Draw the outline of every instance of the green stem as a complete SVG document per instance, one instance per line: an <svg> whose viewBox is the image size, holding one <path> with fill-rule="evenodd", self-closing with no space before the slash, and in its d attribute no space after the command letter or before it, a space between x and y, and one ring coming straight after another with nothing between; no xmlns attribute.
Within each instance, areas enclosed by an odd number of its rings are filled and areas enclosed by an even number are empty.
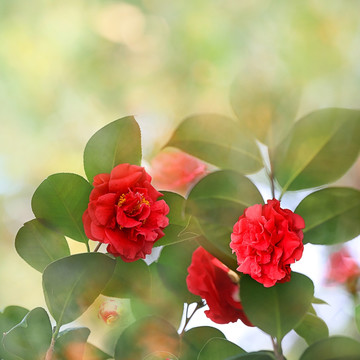
<svg viewBox="0 0 360 360"><path fill-rule="evenodd" d="M272 336L271 339L274 351L274 354L277 360L285 360L282 350L281 341L275 341L275 340Z"/></svg>
<svg viewBox="0 0 360 360"><path fill-rule="evenodd" d="M88 241L85 243L87 250L87 252L90 252L90 247Z"/></svg>
<svg viewBox="0 0 360 360"><path fill-rule="evenodd" d="M54 331L54 332L52 336L51 343L46 353L45 360L52 360L52 355L53 357L55 343L59 332L60 328L57 324Z"/></svg>

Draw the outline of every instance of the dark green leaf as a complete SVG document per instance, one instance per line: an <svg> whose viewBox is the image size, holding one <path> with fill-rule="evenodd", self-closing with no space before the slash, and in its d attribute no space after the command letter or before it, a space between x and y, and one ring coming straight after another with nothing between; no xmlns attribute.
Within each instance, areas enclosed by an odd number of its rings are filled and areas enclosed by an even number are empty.
<svg viewBox="0 0 360 360"><path fill-rule="evenodd" d="M78 241L86 243L88 240L83 229L82 216L88 205L89 197L92 187L85 179L78 175L69 173L58 173L50 176L42 182L35 192L32 199L32 208L36 218L43 221L58 230L64 235Z"/></svg>
<svg viewBox="0 0 360 360"><path fill-rule="evenodd" d="M314 287L312 281L304 275L298 273L292 272L291 281L284 283L279 283L272 287L266 288L248 276L242 276L240 282L241 294L241 298L244 310L249 319L253 324L280 341L289 331L298 326L310 307L314 292Z"/></svg>
<svg viewBox="0 0 360 360"><path fill-rule="evenodd" d="M360 359L360 343L351 338L340 336L334 336L321 340L313 344L304 351L299 360L312 360L316 359L327 360L356 360Z"/></svg>
<svg viewBox="0 0 360 360"><path fill-rule="evenodd" d="M316 111L299 120L283 142L276 149L273 161L275 176L284 190L297 190L315 187L333 182L342 176L351 166L358 157L360 146L358 135L360 131L360 110L355 110L331 108Z"/></svg>
<svg viewBox="0 0 360 360"><path fill-rule="evenodd" d="M243 213L246 208L255 204L262 204L263 200L258 190L250 180L236 172L227 170L214 172L205 177L197 183L190 193L186 205L186 212L196 217L206 238L218 249L229 256L233 257L231 250L229 246L230 238L234 224ZM210 248L206 250L212 252Z"/></svg>
<svg viewBox="0 0 360 360"><path fill-rule="evenodd" d="M330 245L350 240L360 234L360 191L350 188L342 188L328 188L314 192L307 196L298 206L295 212L303 217L305 221L304 238L304 243L308 243Z"/></svg>
<svg viewBox="0 0 360 360"><path fill-rule="evenodd" d="M158 351L147 355L141 360L170 360L168 359L174 360L178 360L178 358L173 354L166 352L162 351Z"/></svg>
<svg viewBox="0 0 360 360"><path fill-rule="evenodd" d="M86 343L85 346L85 350L84 355L82 360L104 360L113 359L113 356L111 356L108 354L107 354L95 346L89 343Z"/></svg>
<svg viewBox="0 0 360 360"><path fill-rule="evenodd" d="M34 360L43 359L51 343L52 329L48 314L43 308L35 308L27 314L23 320L9 331L4 334L3 343L5 350L19 358L25 360Z"/></svg>
<svg viewBox="0 0 360 360"><path fill-rule="evenodd" d="M78 317L90 306L106 285L113 273L115 266L115 261L106 255L99 253L85 253L70 256L56 261L47 266L43 274L43 289L47 306L51 314L56 321L58 326L68 323L74 320Z"/></svg>
<svg viewBox="0 0 360 360"><path fill-rule="evenodd" d="M205 344L198 356L197 360L222 360L228 357L245 353L245 351L241 348L235 344L225 339L221 338L212 338Z"/></svg>
<svg viewBox="0 0 360 360"><path fill-rule="evenodd" d="M224 359L227 360L276 360L276 358L273 352L267 351L260 351L258 352L254 352L243 354L239 356L234 356Z"/></svg>
<svg viewBox="0 0 360 360"><path fill-rule="evenodd" d="M308 345L310 345L315 342L329 336L329 332L328 328L326 324L322 319L311 313L307 313L304 317L299 325L294 329L297 334L302 337L306 341Z"/></svg>
<svg viewBox="0 0 360 360"><path fill-rule="evenodd" d="M312 301L313 304L316 304L329 305L327 302L319 298L315 297L314 297Z"/></svg>
<svg viewBox="0 0 360 360"><path fill-rule="evenodd" d="M221 331L215 328L206 326L199 327L193 328L185 332L186 333L182 336L181 353L181 357L180 355L181 360L190 360L197 359L200 352L204 346L210 339L215 338L220 338L225 340L225 337ZM212 355L210 358L213 359Z"/></svg>
<svg viewBox="0 0 360 360"><path fill-rule="evenodd" d="M29 311L23 307L15 306L7 306L2 313L0 311L0 334L3 334L8 331L23 320L23 319ZM12 355L5 351L2 341L0 341L0 359L12 360L16 360L16 357Z"/></svg>
<svg viewBox="0 0 360 360"><path fill-rule="evenodd" d="M178 356L179 350L179 336L175 328L166 321L160 318L154 317L147 317L137 321L128 327L120 336L115 347L115 360L127 360L142 359L153 352L162 351L171 353Z"/></svg>
<svg viewBox="0 0 360 360"><path fill-rule="evenodd" d="M163 248L156 264L157 270L166 287L176 294L178 298L184 302L188 302L189 303L199 301L199 297L194 295L189 292L186 283L186 278L188 274L187 269L190 266L193 252L199 245L193 241L184 241L184 242Z"/></svg>
<svg viewBox="0 0 360 360"><path fill-rule="evenodd" d="M185 215L185 199L180 195L176 193L163 191L164 196L163 198L170 208L170 212L167 216L169 219L169 225L164 229L165 235L160 240L156 241L155 246L164 246L183 241L187 238L181 235L182 230L185 228L189 220L189 216Z"/></svg>
<svg viewBox="0 0 360 360"><path fill-rule="evenodd" d="M48 264L60 258L70 255L70 252L68 244L64 236L46 227L39 220L35 219L24 224L24 225L17 233L15 241L15 247L18 253L27 263L41 273Z"/></svg>
<svg viewBox="0 0 360 360"><path fill-rule="evenodd" d="M231 88L230 99L232 107L238 118L240 123L244 125L257 139L271 146L279 141L294 122L300 97L294 82L286 76L279 77L273 76L258 69L251 71L247 68L237 77Z"/></svg>
<svg viewBox="0 0 360 360"><path fill-rule="evenodd" d="M111 297L125 298L140 297L144 297L149 293L151 282L149 267L144 261L140 260L128 263L117 257L116 262L116 266L113 274L106 286L102 291L102 294Z"/></svg>
<svg viewBox="0 0 360 360"><path fill-rule="evenodd" d="M59 333L59 335L55 343L54 351L56 360L67 360L70 354L76 355L79 359L83 359L83 355L85 350L85 345L90 334L90 329L83 327L81 328L73 328L67 329Z"/></svg>
<svg viewBox="0 0 360 360"><path fill-rule="evenodd" d="M231 119L224 116L212 114L205 114L190 117L184 120L175 131L167 146L175 147L218 167L224 169L230 169L245 174L253 173L261 169L263 165L259 150L253 138L240 129L239 125Z"/></svg>
<svg viewBox="0 0 360 360"><path fill-rule="evenodd" d="M136 121L133 116L129 116L117 120L105 126L98 131L91 137L86 146L84 152L84 165L86 176L91 183L95 175L102 173L110 173L115 166L122 163L127 163L136 165L140 165L141 161L141 138L140 129Z"/></svg>
<svg viewBox="0 0 360 360"><path fill-rule="evenodd" d="M355 312L355 319L357 328L360 333L360 305L358 305L357 307L356 305Z"/></svg>

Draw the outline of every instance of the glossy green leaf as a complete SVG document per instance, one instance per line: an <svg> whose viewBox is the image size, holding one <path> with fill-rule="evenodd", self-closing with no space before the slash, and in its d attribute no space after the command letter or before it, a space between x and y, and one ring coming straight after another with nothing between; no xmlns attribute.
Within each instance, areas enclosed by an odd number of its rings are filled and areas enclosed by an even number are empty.
<svg viewBox="0 0 360 360"><path fill-rule="evenodd" d="M111 277L115 267L115 261L106 255L99 253L85 253L70 256L56 261L47 266L43 274L43 289L46 302L49 311L56 321L58 326L74 321L78 317L89 307L101 292Z"/></svg>
<svg viewBox="0 0 360 360"><path fill-rule="evenodd" d="M49 317L46 311L42 308L35 308L27 314L21 322L6 333L4 334L3 343L5 350L11 354L15 355L17 358L25 360L34 360L43 359L50 345L52 336L52 329Z"/></svg>
<svg viewBox="0 0 360 360"><path fill-rule="evenodd" d="M252 182L247 178L233 171L227 170L212 173L200 180L191 191L187 200L186 207L186 212L196 217L198 221L205 238L209 240L213 246L229 256L233 257L231 250L229 246L230 238L234 224L243 213L246 208L255 204L262 204L263 200L258 190ZM205 247L209 252L214 253L210 248Z"/></svg>
<svg viewBox="0 0 360 360"><path fill-rule="evenodd" d="M104 360L113 359L113 356L110 355L104 352L97 347L89 343L86 343L85 346L84 356L83 356L82 360Z"/></svg>
<svg viewBox="0 0 360 360"><path fill-rule="evenodd" d="M56 360L57 359L66 359L71 353L76 354L79 358L83 359L83 355L85 350L85 346L88 338L90 334L90 329L83 327L81 328L70 328L60 332L58 337L56 340L54 350Z"/></svg>
<svg viewBox="0 0 360 360"><path fill-rule="evenodd" d="M275 360L277 359L275 356L273 352L267 351L261 351L257 352L253 352L244 354L238 356L234 356L226 358L225 360Z"/></svg>
<svg viewBox="0 0 360 360"><path fill-rule="evenodd" d="M181 353L180 360L190 360L197 359L200 352L205 345L210 339L215 338L220 338L225 340L225 337L221 331L215 328L206 326L202 326L200 327L196 327L189 330L184 333L182 337ZM212 356L209 358L214 359Z"/></svg>
<svg viewBox="0 0 360 360"><path fill-rule="evenodd" d="M4 334L16 325L20 323L29 311L29 310L19 306L9 306L4 309L4 311L0 313L0 334ZM0 341L0 359L12 360L16 360L15 355L10 354L4 349L2 341Z"/></svg>
<svg viewBox="0 0 360 360"><path fill-rule="evenodd" d="M221 338L212 338L207 342L201 350L198 356L197 360L222 360L228 357L238 355L245 353L243 349L237 345L225 339Z"/></svg>
<svg viewBox="0 0 360 360"><path fill-rule="evenodd" d="M299 325L294 329L296 333L304 339L308 345L310 345L315 342L322 339L329 337L329 332L328 328L326 324L322 319L311 313L307 313L304 317Z"/></svg>
<svg viewBox="0 0 360 360"><path fill-rule="evenodd" d="M298 326L307 312L312 302L314 291L314 286L311 280L304 275L298 273L292 272L291 281L283 283L279 283L272 287L266 288L262 285L248 276L242 276L240 281L241 295L241 299L245 313L249 319L253 324L280 341L288 332Z"/></svg>
<svg viewBox="0 0 360 360"><path fill-rule="evenodd" d="M35 192L32 198L32 209L36 217L58 230L64 235L78 241L86 243L88 240L83 229L82 216L88 205L89 197L92 187L85 179L78 175L69 173L59 173L50 176L42 182Z"/></svg>
<svg viewBox="0 0 360 360"><path fill-rule="evenodd" d="M351 338L340 336L333 336L328 338L321 340L313 344L304 351L299 360L312 360L316 359L327 360L356 360L360 359L360 343Z"/></svg>
<svg viewBox="0 0 360 360"><path fill-rule="evenodd" d="M106 296L122 298L143 297L147 296L150 290L151 282L149 267L144 261L140 260L128 263L117 257L115 269L111 278L101 293Z"/></svg>
<svg viewBox="0 0 360 360"><path fill-rule="evenodd" d="M347 241L352 239L360 234L360 191L350 188L337 188L333 187L320 190L310 194L298 205L295 212L303 217L305 221L304 238L304 243L308 243L330 245Z"/></svg>
<svg viewBox="0 0 360 360"><path fill-rule="evenodd" d="M162 351L158 351L147 355L141 360L170 360L168 359L175 360L180 360L174 354L167 352Z"/></svg>
<svg viewBox="0 0 360 360"><path fill-rule="evenodd" d="M48 264L60 258L70 255L70 252L68 244L64 236L44 226L38 219L34 219L24 224L24 225L18 232L15 239L15 247L18 253L27 263L41 273Z"/></svg>
<svg viewBox="0 0 360 360"><path fill-rule="evenodd" d="M163 246L172 244L186 240L187 238L186 236L182 236L181 233L187 225L189 220L189 216L185 214L185 199L180 195L176 193L172 192L162 191L163 195L163 198L170 208L170 212L167 216L169 220L169 224L164 230L165 236L160 239L156 241L155 246Z"/></svg>
<svg viewBox="0 0 360 360"><path fill-rule="evenodd" d="M252 71L247 67L236 79L232 85L230 95L230 99L232 107L240 122L258 139L262 142L271 146L279 141L294 122L299 102L300 94L293 80L285 76L277 77L258 69Z"/></svg>
<svg viewBox="0 0 360 360"><path fill-rule="evenodd" d="M360 305L358 305L357 307L356 305L355 312L355 319L357 328L360 333Z"/></svg>
<svg viewBox="0 0 360 360"><path fill-rule="evenodd" d="M168 352L178 356L179 350L179 336L175 328L166 321L160 318L154 317L147 317L137 321L128 327L120 336L115 347L115 360L119 360L142 359L153 352L160 351Z"/></svg>
<svg viewBox="0 0 360 360"><path fill-rule="evenodd" d="M237 123L231 119L224 116L212 114L204 114L190 117L184 120L175 131L167 146L175 147L218 167L224 169L230 169L245 174L253 173L261 169L263 165L259 150L256 143L252 137L242 131Z"/></svg>
<svg viewBox="0 0 360 360"><path fill-rule="evenodd" d="M162 249L159 259L155 264L161 279L166 287L176 294L178 298L184 302L188 302L189 303L199 301L199 297L192 294L188 291L186 280L188 274L187 269L190 266L193 252L199 245L193 241L186 241L181 243L166 247Z"/></svg>
<svg viewBox="0 0 360 360"><path fill-rule="evenodd" d="M86 146L84 152L84 167L87 178L92 183L94 176L101 173L110 173L115 166L122 163L127 163L137 165L141 165L141 138L140 129L134 117L130 116L116 120L105 126L98 131L91 137Z"/></svg>
<svg viewBox="0 0 360 360"><path fill-rule="evenodd" d="M275 154L273 161L275 176L278 181L283 188L283 191L290 190L297 190L315 187L333 182L342 176L351 166L358 157L360 148L360 143L358 137L360 130L360 110L355 110L330 108L315 111L299 120L285 139L275 150Z"/></svg>

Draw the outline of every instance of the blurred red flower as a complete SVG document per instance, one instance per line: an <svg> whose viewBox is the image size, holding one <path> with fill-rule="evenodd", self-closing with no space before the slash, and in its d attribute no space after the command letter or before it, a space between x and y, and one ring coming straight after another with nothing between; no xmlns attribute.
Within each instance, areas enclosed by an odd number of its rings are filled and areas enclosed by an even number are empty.
<svg viewBox="0 0 360 360"><path fill-rule="evenodd" d="M230 245L231 249L236 253L237 259L239 266L237 270L249 275L254 279L266 287L270 287L274 285L278 282L284 282L289 281L291 272L290 265L301 258L303 251L303 234L302 230L305 226L303 218L288 209L282 209L278 200L274 199L268 201L266 205L256 204L246 209L234 226Z"/></svg>
<svg viewBox="0 0 360 360"><path fill-rule="evenodd" d="M94 177L94 188L90 195L88 207L83 216L83 221L85 232L89 239L96 240L108 244L107 251L115 256L119 256L125 261L130 262L142 258L151 253L154 243L164 235L163 229L167 226L169 222L166 216L170 209L164 200L156 200L163 195L151 185L151 177L142 167L125 163L117 166L108 174L99 174Z"/></svg>
<svg viewBox="0 0 360 360"><path fill-rule="evenodd" d="M181 194L185 194L190 187L197 181L207 173L207 167L202 161L181 151L168 151L159 153L151 162L151 173L153 177L153 182L159 189L179 192Z"/></svg>
<svg viewBox="0 0 360 360"><path fill-rule="evenodd" d="M119 318L120 316L121 310L119 305L118 302L112 299L107 299L109 300L106 300L100 305L98 315L100 319L101 319L108 325L114 324Z"/></svg>
<svg viewBox="0 0 360 360"><path fill-rule="evenodd" d="M199 246L194 252L192 256L192 262L188 269L188 275L186 280L188 288L190 292L201 297L206 300L209 310L205 311L205 315L213 321L219 324L225 324L231 322L235 322L239 319L248 326L252 326L242 309L242 305L239 299L239 291L238 278L237 274L228 268L216 258Z"/></svg>

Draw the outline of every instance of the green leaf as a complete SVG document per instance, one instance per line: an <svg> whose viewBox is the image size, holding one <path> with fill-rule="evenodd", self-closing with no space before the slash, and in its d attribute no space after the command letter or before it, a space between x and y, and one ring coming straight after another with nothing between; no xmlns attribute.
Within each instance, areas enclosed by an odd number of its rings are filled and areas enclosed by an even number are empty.
<svg viewBox="0 0 360 360"><path fill-rule="evenodd" d="M168 359L175 360L179 360L174 354L167 352L162 351L158 351L147 355L141 360L170 360Z"/></svg>
<svg viewBox="0 0 360 360"><path fill-rule="evenodd" d="M360 343L351 338L340 336L333 336L326 339L321 340L313 344L304 351L299 360L312 360L316 359L327 360L356 360L360 359Z"/></svg>
<svg viewBox="0 0 360 360"><path fill-rule="evenodd" d="M90 334L90 329L83 327L81 328L70 328L60 332L58 337L56 340L54 350L56 359L67 359L69 354L74 353L81 359L83 359L83 355L85 350L85 345Z"/></svg>
<svg viewBox="0 0 360 360"><path fill-rule="evenodd" d="M35 217L58 230L64 235L69 237L77 241L87 243L88 241L83 228L82 216L88 205L89 197L92 187L85 179L78 175L69 173L59 173L50 176L42 182L35 192L32 198L32 207Z"/></svg>
<svg viewBox="0 0 360 360"><path fill-rule="evenodd" d="M110 173L115 166L122 163L127 163L137 165L141 165L141 138L140 129L134 117L129 116L117 120L105 126L98 131L91 137L86 146L84 152L84 167L86 175L89 181L92 182L95 175L102 173Z"/></svg>
<svg viewBox="0 0 360 360"><path fill-rule="evenodd" d="M34 360L43 359L51 343L52 329L48 314L43 308L38 307L29 312L21 322L6 333L4 334L3 343L5 350L19 358L25 360Z"/></svg>
<svg viewBox="0 0 360 360"><path fill-rule="evenodd" d="M197 359L200 352L204 346L210 339L215 338L220 338L225 340L225 337L221 331L215 328L207 326L202 326L200 327L193 328L185 332L182 337L181 356L180 355L181 360L190 360ZM213 359L212 355L210 358Z"/></svg>
<svg viewBox="0 0 360 360"><path fill-rule="evenodd" d="M70 252L68 244L64 236L44 226L38 219L34 219L24 224L24 225L18 232L15 239L15 247L18 253L27 263L41 273L48 264L60 258L70 255Z"/></svg>
<svg viewBox="0 0 360 360"><path fill-rule="evenodd" d="M276 358L273 352L267 351L260 351L258 352L254 352L243 354L239 356L234 356L224 359L227 360L276 360Z"/></svg>
<svg viewBox="0 0 360 360"><path fill-rule="evenodd" d="M307 313L304 317L299 325L294 329L297 334L305 340L308 345L310 345L315 342L329 336L329 332L328 328L326 324L322 319L311 313Z"/></svg>
<svg viewBox="0 0 360 360"><path fill-rule="evenodd" d="M222 360L228 357L245 353L245 351L241 348L235 344L225 339L221 338L212 338L206 343L200 352L198 356L197 360Z"/></svg>
<svg viewBox="0 0 360 360"><path fill-rule="evenodd" d="M169 219L169 225L164 229L165 235L160 240L156 241L155 246L163 246L172 244L183 241L186 239L180 234L187 224L189 220L189 216L185 215L185 199L181 195L172 192L162 191L163 195L162 199L169 205L170 211L167 216Z"/></svg>
<svg viewBox="0 0 360 360"><path fill-rule="evenodd" d="M355 319L357 328L360 333L360 305L358 305L357 307L356 305L355 312Z"/></svg>
<svg viewBox="0 0 360 360"><path fill-rule="evenodd" d="M253 173L261 169L263 165L259 150L253 138L240 129L239 125L231 119L224 116L212 114L204 114L190 117L184 120L175 131L167 146L175 147L218 167L224 169L230 169L245 174Z"/></svg>
<svg viewBox="0 0 360 360"><path fill-rule="evenodd" d="M193 241L186 241L181 243L166 247L162 249L159 259L155 264L161 279L166 287L176 294L181 301L189 303L199 301L199 297L192 294L188 291L186 280L188 274L187 269L190 266L193 252L199 245Z"/></svg>
<svg viewBox="0 0 360 360"><path fill-rule="evenodd" d="M26 315L30 311L20 306L7 306L2 313L0 311L0 334L4 334L16 325L21 322ZM16 360L18 357L13 356L6 351L3 346L3 342L0 340L0 359L12 360Z"/></svg>
<svg viewBox="0 0 360 360"><path fill-rule="evenodd" d="M86 343L85 346L84 356L83 356L82 360L104 360L113 359L113 356L111 356L108 354L104 352L95 346L89 343Z"/></svg>
<svg viewBox="0 0 360 360"><path fill-rule="evenodd" d="M311 280L304 275L298 273L292 272L291 281L283 283L279 283L272 287L266 288L262 285L248 276L241 276L240 286L241 290L241 299L244 310L249 319L253 324L280 341L288 332L298 326L307 312L312 302L314 291L314 286Z"/></svg>
<svg viewBox="0 0 360 360"><path fill-rule="evenodd" d="M298 121L282 143L275 150L275 155L273 161L275 177L283 188L283 193L287 190L297 190L315 187L333 182L342 176L351 166L355 161L359 155L360 143L358 137L360 130L360 110L352 110L344 109L330 108L315 111L308 115Z"/></svg>
<svg viewBox="0 0 360 360"><path fill-rule="evenodd" d="M212 173L205 177L196 184L190 193L186 205L186 212L196 217L205 236L212 244L216 248L228 256L233 257L229 244L234 224L243 213L246 208L255 204L262 204L263 200L258 190L252 182L247 178L233 171L227 170ZM211 248L206 250L212 252Z"/></svg>
<svg viewBox="0 0 360 360"><path fill-rule="evenodd" d="M179 350L179 336L175 328L166 321L160 318L154 317L147 317L137 321L128 327L120 336L115 347L115 360L142 359L153 352L160 351L168 352L178 356Z"/></svg>
<svg viewBox="0 0 360 360"><path fill-rule="evenodd" d="M282 77L270 75L258 69L255 71L250 71L247 67L237 78L232 85L230 95L230 100L232 107L240 122L258 139L262 142L271 146L279 141L294 122L299 103L300 95L293 81L284 75Z"/></svg>
<svg viewBox="0 0 360 360"><path fill-rule="evenodd" d="M295 211L298 214L305 220L304 239L304 243L308 243L330 245L347 241L352 239L360 234L360 191L350 188L337 188L333 187L320 190L310 194L299 204Z"/></svg>
<svg viewBox="0 0 360 360"><path fill-rule="evenodd" d="M150 290L151 282L149 267L144 261L140 260L128 263L117 257L115 269L111 278L101 293L106 296L122 298L143 297L147 296Z"/></svg>
<svg viewBox="0 0 360 360"><path fill-rule="evenodd" d="M115 261L106 255L99 253L85 253L70 256L56 261L48 265L43 274L43 289L46 302L49 311L56 321L58 326L74 321L77 318L89 307L101 292L111 277L115 267Z"/></svg>

